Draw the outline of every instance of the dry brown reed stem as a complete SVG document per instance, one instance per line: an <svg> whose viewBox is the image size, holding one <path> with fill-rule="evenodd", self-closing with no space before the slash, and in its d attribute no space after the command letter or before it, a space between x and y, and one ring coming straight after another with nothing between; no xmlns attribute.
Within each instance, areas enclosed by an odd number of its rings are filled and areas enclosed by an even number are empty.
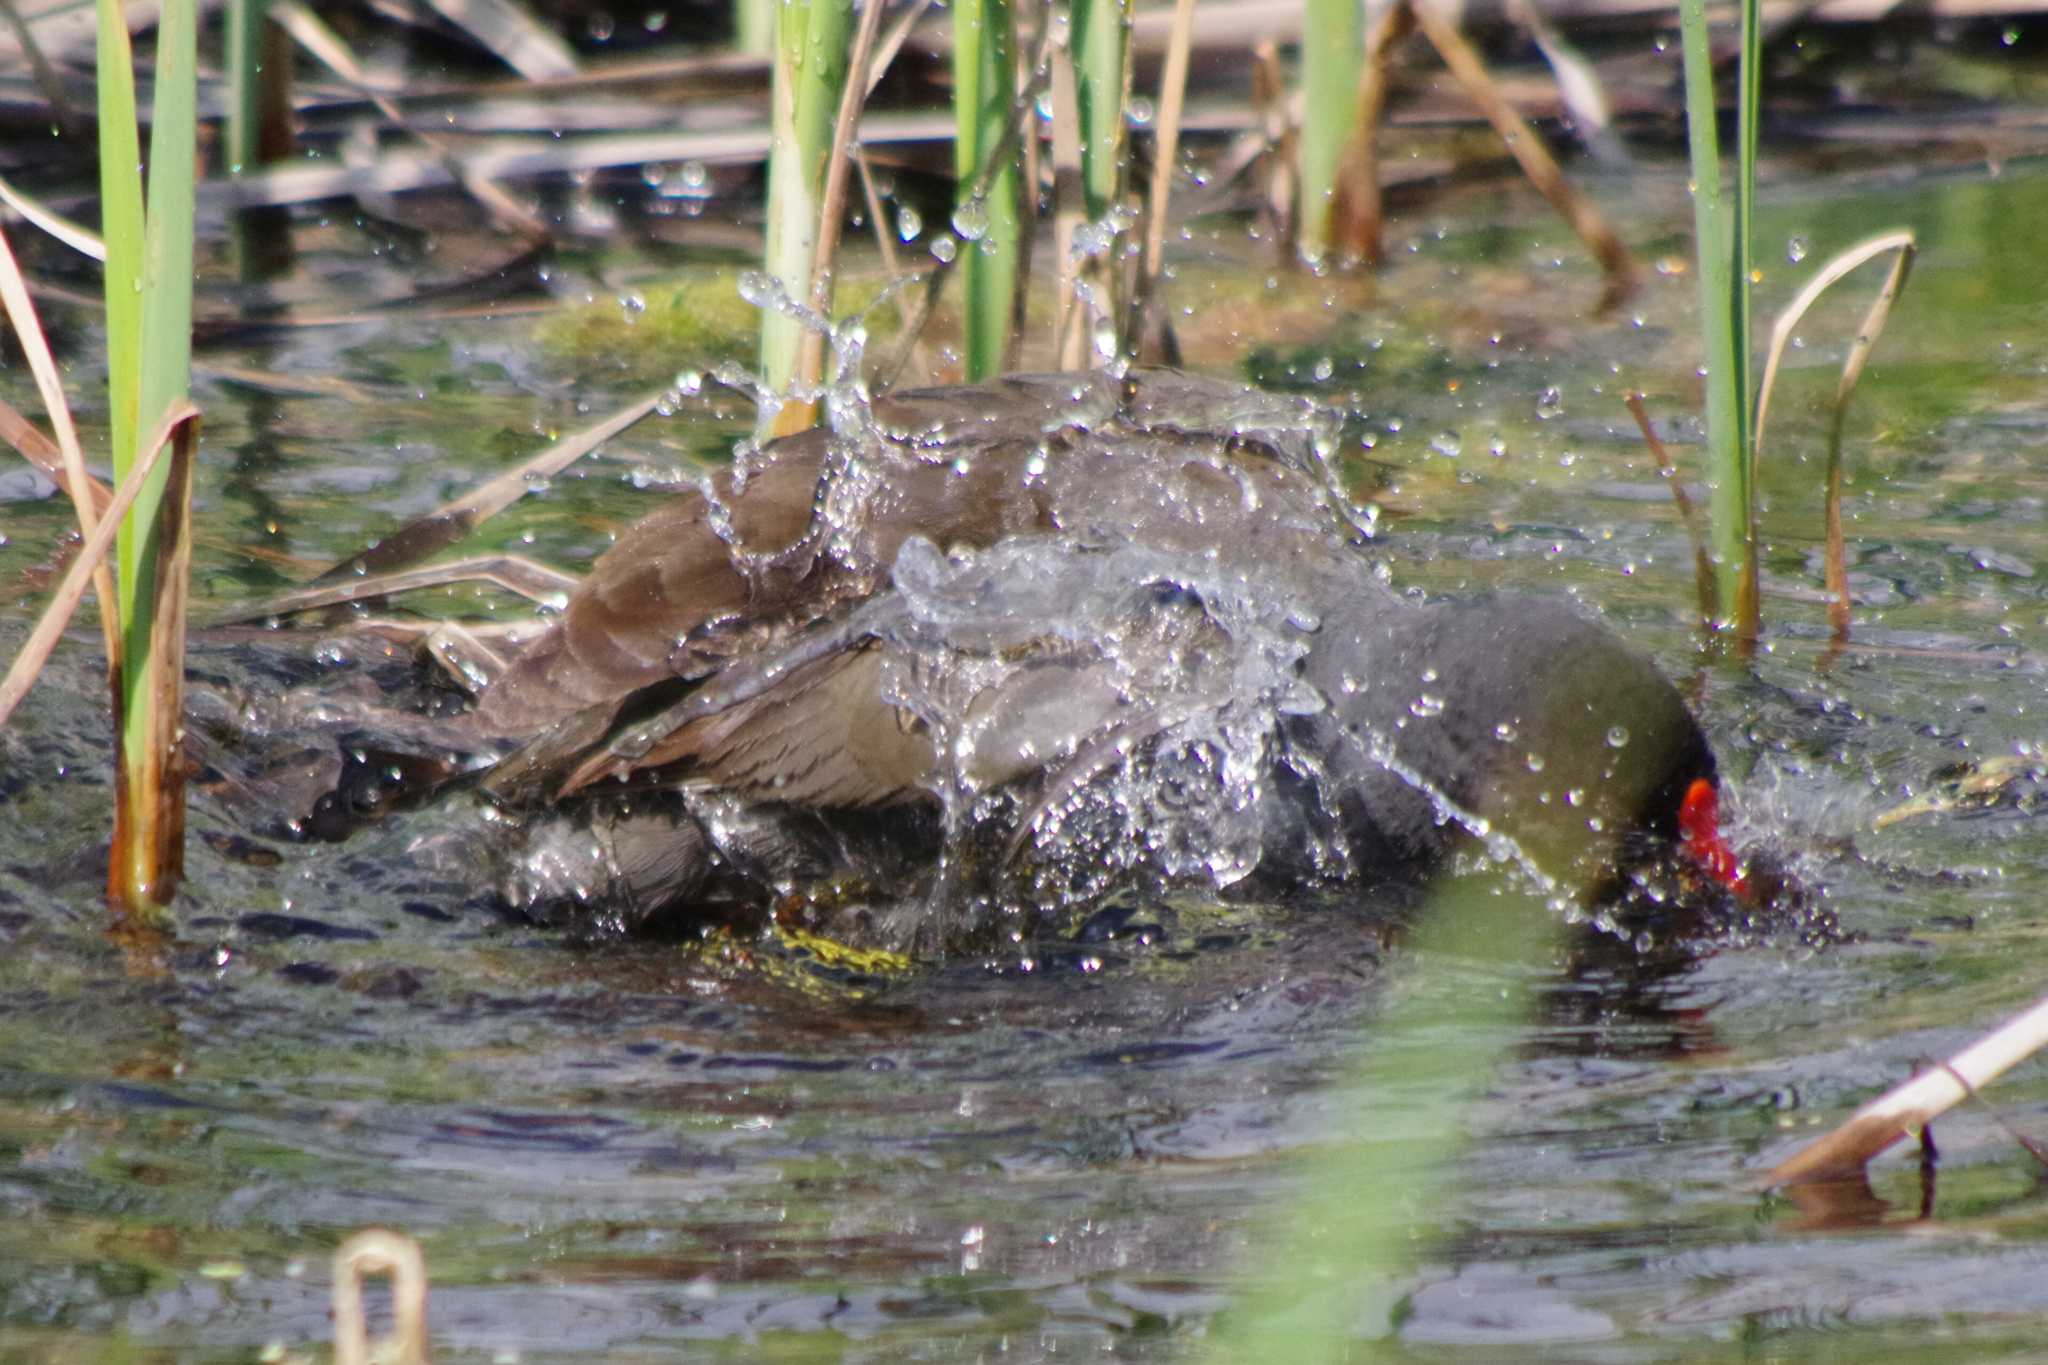
<svg viewBox="0 0 2048 1365"><path fill-rule="evenodd" d="M469 34L523 77L530 79L562 79L576 75L579 68L574 52L556 32L532 18L513 0L425 0L430 7Z"/></svg>
<svg viewBox="0 0 2048 1365"><path fill-rule="evenodd" d="M401 571L468 535L480 524L603 443L644 419L667 397L666 391L641 398L597 423L563 439L519 465L492 478L411 523L362 552L329 568L314 581L320 583L352 579L369 573Z"/></svg>
<svg viewBox="0 0 2048 1365"><path fill-rule="evenodd" d="M451 143L433 133L415 126L389 95L377 89L345 41L299 0L271 0L269 16L309 53L360 94L395 127L414 138L440 158L452 176L489 211L496 223L531 241L551 240L553 230L486 176L474 169Z"/></svg>
<svg viewBox="0 0 2048 1365"><path fill-rule="evenodd" d="M868 72L884 5L872 1L865 7L854 38L826 162L807 302L819 318L830 320L833 304L833 281L841 228L844 217L854 135L872 80ZM822 376L825 339L819 331L807 328L800 337L794 377L797 386L808 388L818 384ZM789 401L778 411L772 430L779 436L816 424L816 403Z"/></svg>
<svg viewBox="0 0 2048 1365"><path fill-rule="evenodd" d="M905 274L871 167L863 147L856 141L852 154L859 172L867 211L885 274L893 284ZM903 288L892 290L892 302L897 311L901 330L909 334L917 323L916 305ZM929 376L935 371L921 338L913 336L909 356L922 374Z"/></svg>
<svg viewBox="0 0 2048 1365"><path fill-rule="evenodd" d="M4 400L0 400L0 438L12 446L58 486L68 488L71 477L65 467L63 452L28 419ZM102 516L109 495L105 485L87 475L86 486L96 513Z"/></svg>
<svg viewBox="0 0 2048 1365"><path fill-rule="evenodd" d="M1630 252L1599 210L1565 178L1559 166L1529 125L1510 106L1476 52L1454 24L1439 14L1429 0L1407 0L1418 26L1501 138L1526 175L1584 242L1606 273L1606 285L1597 308L1605 313L1632 293L1638 281L1638 268Z"/></svg>
<svg viewBox="0 0 2048 1365"><path fill-rule="evenodd" d="M1189 64L1194 0L1177 0L1174 26L1162 75L1157 117L1152 178L1149 192L1142 266L1127 323L1125 345L1133 352L1171 364L1178 357L1158 301L1158 286L1163 266L1164 241L1173 178L1178 164L1178 148ZM1155 334L1168 354L1153 356Z"/></svg>
<svg viewBox="0 0 2048 1365"><path fill-rule="evenodd" d="M1918 1130L2048 1044L2048 998L2042 998L2019 1015L1951 1057L1858 1109L1846 1123L1777 1164L1761 1178L1765 1186L1839 1178L1860 1173L1866 1163L1896 1142Z"/></svg>
<svg viewBox="0 0 2048 1365"><path fill-rule="evenodd" d="M428 1365L426 1310L428 1286L424 1257L418 1243L406 1235L382 1229L367 1229L349 1238L334 1254L331 1290L337 1365L371 1365L372 1360L387 1365ZM368 1337L363 1301L363 1282L368 1276L389 1273L393 1283L394 1333L373 1346Z"/></svg>
<svg viewBox="0 0 2048 1365"><path fill-rule="evenodd" d="M515 555L478 555L430 566L322 580L235 608L215 618L217 622L259 621L296 613L464 582L487 583L537 603L556 603L580 585L579 577Z"/></svg>
<svg viewBox="0 0 2048 1365"><path fill-rule="evenodd" d="M1655 432L1640 392L1631 392L1623 398L1671 491L1682 524L1693 551L1696 595L1702 622L1710 624L1716 617L1716 592L1713 567L1696 510L1675 464L1667 448Z"/></svg>
<svg viewBox="0 0 2048 1365"><path fill-rule="evenodd" d="M57 469L45 470L65 488L72 501L82 537L91 538L104 500L102 487L86 472L83 454L53 356L6 235L0 231L0 299L32 373L52 425L61 462ZM94 561L92 583L101 605L100 620L103 644L111 668L117 667L122 656L113 574L102 558ZM25 456L35 462L34 446L24 438L13 442Z"/></svg>
<svg viewBox="0 0 2048 1365"><path fill-rule="evenodd" d="M1561 99L1574 124L1577 135L1599 159L1616 159L1622 155L1613 140L1611 106L1593 65L1568 43L1549 21L1542 6L1529 0L1506 0L1509 18L1528 31L1550 69Z"/></svg>
<svg viewBox="0 0 2048 1365"><path fill-rule="evenodd" d="M868 71L864 94L871 95L885 73L926 11L935 0L916 0L906 8L890 31L880 39Z"/></svg>
<svg viewBox="0 0 2048 1365"><path fill-rule="evenodd" d="M1325 240L1335 243L1342 254L1375 266L1383 259L1384 210L1376 139L1383 120L1389 85L1392 50L1414 30L1414 16L1407 0L1398 0L1376 19L1368 32L1354 108L1353 132L1337 176L1336 192L1329 211L1335 216Z"/></svg>
<svg viewBox="0 0 2048 1365"><path fill-rule="evenodd" d="M1074 259L1074 240L1085 216L1079 101L1071 47L1063 42L1050 51L1050 81L1054 213L1054 247L1059 273L1054 330L1054 363L1059 370L1078 370L1085 365L1089 312L1082 297L1080 263Z"/></svg>
<svg viewBox="0 0 2048 1365"><path fill-rule="evenodd" d="M105 262L105 245L95 233L64 217L0 177L0 202L48 235L95 261Z"/></svg>
<svg viewBox="0 0 2048 1365"><path fill-rule="evenodd" d="M105 557L118 532L120 522L158 464L174 446L172 436L179 423L191 423L199 414L189 402L181 402L169 412L145 452L110 498L52 598L0 684L0 726L5 724L39 675L90 584L105 571Z"/></svg>
<svg viewBox="0 0 2048 1365"><path fill-rule="evenodd" d="M0 4L0 16L13 34L38 89L50 106L52 118L67 131L89 127L69 101L63 81L46 55L31 26L19 11L18 6L10 1Z"/></svg>
<svg viewBox="0 0 2048 1365"><path fill-rule="evenodd" d="M1251 100L1259 132L1264 144L1260 213L1281 256L1291 256L1294 244L1293 204L1295 197L1294 169L1297 155L1295 129L1287 111L1287 88L1277 42L1264 38L1253 48L1250 78Z"/></svg>

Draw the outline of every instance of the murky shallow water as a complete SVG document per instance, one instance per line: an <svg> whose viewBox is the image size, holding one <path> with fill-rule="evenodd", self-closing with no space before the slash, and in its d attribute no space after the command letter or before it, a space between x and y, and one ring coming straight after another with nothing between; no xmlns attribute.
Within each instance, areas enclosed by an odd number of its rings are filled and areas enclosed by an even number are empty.
<svg viewBox="0 0 2048 1365"><path fill-rule="evenodd" d="M1254 1244L1255 1210L1284 1206L1346 1108L1332 1092L1396 959L1356 906L1142 906L1115 941L879 981L815 972L773 946L591 945L506 922L405 856L461 810L414 812L338 847L268 843L201 805L177 944L161 955L127 955L99 934L100 690L83 636L0 741L0 1348L16 1353L226 1360L326 1339L326 1252L352 1228L383 1222L419 1236L430 1258L436 1349L453 1359L657 1356L692 1340L750 1356L959 1359L1088 1351L1179 1357L1247 1283L1287 1272ZM1707 670L1693 684L1733 782L1737 835L1790 855L1857 941L1817 951L1786 942L1718 951L1679 971L1591 962L1551 971L1528 1043L1469 1117L1474 1142L1419 1276L1357 1289L1357 1330L1423 1356L1447 1346L1516 1346L1580 1360L2031 1348L2048 1295L2048 1229L2031 1164L1981 1107L1940 1124L1943 1164L1928 1222L1911 1160L1888 1158L1874 1180L1892 1210L1867 1226L1823 1231L1744 1182L1805 1134L2040 992L2048 843L2025 808L1870 825L1947 762L2038 744L2044 634L2042 268L2033 244L2048 180L2017 171L1770 185L1764 241L1802 236L1815 262L1875 225L1915 225L1926 253L1851 417L1859 647L1830 663L1814 588L1821 397L1862 303L1843 297L1809 325L1767 458L1773 645L1750 676ZM1233 226L1185 242L1182 281L1198 311L1240 317L1241 337L1201 332L1195 354L1227 358L1263 342L1250 368L1356 404L1388 469L1399 577L1436 589L1536 581L1579 594L1686 677L1688 551L1618 400L1632 386L1682 432L1691 418L1689 278L1656 275L1628 318L1582 318L1597 290L1568 241L1517 192L1447 205L1380 282L1247 288ZM534 348L527 319L445 323L400 313L382 325L298 335L215 359L352 380L360 393L288 399L212 383L200 530L200 598L233 598L348 551L608 405ZM630 466L598 460L492 526L484 539L564 563L585 559L636 506ZM51 501L0 504L6 582L45 555L66 513ZM623 443L662 469L717 452L732 426L681 418ZM1681 184L1667 178L1617 210L1641 240L1679 242ZM2038 1063L2002 1082L1991 1098L2022 1130L2040 1131L2048 1090ZM195 668L246 677L247 659L201 651ZM1798 284L1789 265L1763 282L1764 312ZM593 263L565 263L557 286L574 291ZM18 602L0 620L10 643L27 628Z"/></svg>

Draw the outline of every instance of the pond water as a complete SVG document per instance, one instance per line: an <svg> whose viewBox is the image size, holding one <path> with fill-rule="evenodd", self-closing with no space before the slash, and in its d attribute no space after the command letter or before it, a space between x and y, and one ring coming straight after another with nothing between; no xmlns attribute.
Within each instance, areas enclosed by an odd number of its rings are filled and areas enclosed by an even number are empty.
<svg viewBox="0 0 2048 1365"><path fill-rule="evenodd" d="M461 802L398 815L340 845L285 843L221 804L197 803L175 942L151 952L108 940L99 898L109 784L92 636L78 631L0 745L0 1356L236 1361L314 1349L329 1338L327 1253L360 1226L403 1228L426 1248L436 1353L453 1360L667 1357L679 1347L763 1359L1183 1358L1249 1283L1285 1278L1259 1216L1303 1194L1301 1159L1347 1136L1338 1088L1404 956L1359 905L1144 905L1117 940L883 975L818 963L787 942L583 942L511 921L413 850L471 817ZM1620 404L1637 387L1692 460L1697 362L1682 175L1652 170L1596 189L1654 269L1619 317L1591 318L1598 279L1525 188L1469 188L1398 225L1396 258L1375 281L1273 271L1232 221L1193 225L1178 246L1176 291L1192 365L1314 393L1359 415L1353 477L1384 500L1395 581L1447 592L1510 583L1577 595L1684 680L1722 754L1736 841L1789 861L1844 932L1825 945L1792 931L1653 961L1605 951L1528 964L1541 1007L1496 1083L1470 1109L1447 1203L1422 1214L1420 1269L1356 1289L1355 1334L1417 1358L1472 1345L1603 1361L2035 1350L2048 1304L2048 1218L2036 1166L1999 1124L2042 1133L2048 1078L2035 1063L1938 1127L1942 1158L1929 1209L1911 1156L1881 1161L1864 1218L1830 1223L1752 1187L1755 1174L1870 1096L2039 994L2048 971L2048 859L2037 769L1984 805L1875 824L1955 763L2038 755L2048 611L2047 260L2038 249L2048 176L2020 167L1768 174L1762 316L1838 249L1877 227L1912 226L1924 253L1849 418L1854 645L1831 655L1818 593L1822 408L1864 299L1835 297L1808 324L1775 407L1765 478L1769 640L1752 668L1701 665L1689 623L1690 555L1664 485ZM531 308L464 316L397 307L346 326L281 330L206 349L196 598L217 605L297 580L626 399L625 376L541 346ZM493 521L477 542L574 567L653 496L643 487L720 456L747 415L735 407L654 420ZM433 270L352 220L306 225L302 309L342 312ZM319 684L375 648L336 630L246 644L198 643L192 669L212 688ZM0 472L0 640L11 655L39 600L17 586L50 555L69 513L18 471ZM546 286L558 298L628 299L657 266L610 257L556 261ZM97 371L94 332L80 327L71 368L82 388ZM501 615L512 605L458 592L437 608ZM305 393L253 385L232 366L291 375Z"/></svg>

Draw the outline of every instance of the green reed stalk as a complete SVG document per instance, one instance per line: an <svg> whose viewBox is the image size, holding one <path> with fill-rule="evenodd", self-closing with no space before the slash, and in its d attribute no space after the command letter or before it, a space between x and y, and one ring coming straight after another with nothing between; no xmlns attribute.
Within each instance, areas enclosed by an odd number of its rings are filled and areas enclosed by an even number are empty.
<svg viewBox="0 0 2048 1365"><path fill-rule="evenodd" d="M224 137L224 149L227 171L232 177L250 173L261 163L263 35L269 0L228 0L224 30L224 68L230 95Z"/></svg>
<svg viewBox="0 0 2048 1365"><path fill-rule="evenodd" d="M1755 410L1749 377L1751 256L1757 99L1757 8L1755 0L1745 0L1734 200L1724 197L1710 43L1704 0L1681 0L1680 10L1705 364L1709 555L1714 569L1715 601L1702 606L1716 628L1734 628L1742 638L1754 638L1757 607L1753 435Z"/></svg>
<svg viewBox="0 0 2048 1365"><path fill-rule="evenodd" d="M820 210L838 105L847 76L853 17L851 0L782 0L777 17L772 93L773 148L769 168L766 268L790 300L810 299ZM762 318L761 361L764 382L774 391L786 392L796 372L802 340L801 326L781 312L769 311Z"/></svg>
<svg viewBox="0 0 2048 1365"><path fill-rule="evenodd" d="M114 0L98 0L99 112L111 453L117 483L144 454L141 441L189 390L196 134L197 0L165 0L158 25L147 213L142 193L132 54L121 8ZM113 662L118 741L115 842L109 873L109 896L117 908L147 917L170 901L182 870L183 793L181 745L184 533L189 513L185 481L166 499L172 469L184 462L170 460L147 484L124 520L115 548L120 657Z"/></svg>
<svg viewBox="0 0 2048 1365"><path fill-rule="evenodd" d="M1016 289L1024 247L1019 174L1014 159L999 169L979 203L969 200L976 177L1008 129L1015 92L1013 20L1009 0L957 0L953 7L957 201L954 224L968 240L961 241L966 378L973 382L1003 372L1015 331Z"/></svg>
<svg viewBox="0 0 2048 1365"><path fill-rule="evenodd" d="M1075 64L1077 104L1079 113L1084 213L1089 220L1100 222L1118 202L1126 112L1130 85L1129 42L1130 0L1073 0L1071 45Z"/></svg>
<svg viewBox="0 0 2048 1365"><path fill-rule="evenodd" d="M1760 545L1756 486L1759 390L1751 380L1752 307L1754 275L1755 188L1761 101L1761 31L1760 0L1741 0L1736 179L1732 241L1735 268L1730 305L1736 337L1740 339L1737 391L1741 402L1744 439L1743 510L1746 549L1734 603L1733 616L1738 639L1753 643L1760 629Z"/></svg>
<svg viewBox="0 0 2048 1365"><path fill-rule="evenodd" d="M1332 216L1338 177L1353 130L1355 103L1364 60L1364 9L1356 0L1307 0L1302 61L1304 107L1299 149L1298 243L1305 259L1319 261L1330 248Z"/></svg>
<svg viewBox="0 0 2048 1365"><path fill-rule="evenodd" d="M1357 1361L1374 1357L1373 1342L1360 1339L1362 1299L1409 1276L1441 1228L1455 1161L1470 1138L1472 1104L1512 1052L1525 1027L1531 986L1549 959L1559 922L1540 896L1497 875L1445 882L1429 899L1395 970L1408 979L1383 991L1385 1006L1370 1025L1372 1042L1353 1075L1332 1090L1332 1144L1309 1156L1304 1193L1268 1214L1253 1240L1253 1275L1242 1302L1211 1326L1205 1356L1211 1361Z"/></svg>
<svg viewBox="0 0 2048 1365"><path fill-rule="evenodd" d="M742 52L766 56L773 53L776 35L778 0L734 0L734 45Z"/></svg>

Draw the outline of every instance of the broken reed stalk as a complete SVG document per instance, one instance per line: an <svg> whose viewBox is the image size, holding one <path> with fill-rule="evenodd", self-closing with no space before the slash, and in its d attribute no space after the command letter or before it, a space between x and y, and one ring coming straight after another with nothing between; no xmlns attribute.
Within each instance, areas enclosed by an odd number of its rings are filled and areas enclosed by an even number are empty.
<svg viewBox="0 0 2048 1365"><path fill-rule="evenodd" d="M98 4L99 122L112 467L120 482L146 454L142 437L184 400L189 389L196 135L197 0L165 0L157 31L147 214L144 205L132 53L121 7L110 0ZM115 834L108 875L108 900L117 913L150 921L170 902L182 873L184 760L182 742L183 650L191 461L187 457L158 465L146 479L117 536L115 573L120 644L111 665L117 729ZM189 442L195 429L188 422L179 428Z"/></svg>
<svg viewBox="0 0 2048 1365"><path fill-rule="evenodd" d="M984 189L977 193L975 183L992 150L1003 142L1017 98L1012 9L1007 0L957 0L953 8L953 70L955 89L955 172L957 185L953 223L962 260L964 379L973 383L1008 370L1017 329L1017 285L1025 242L1017 162L1006 157Z"/></svg>
<svg viewBox="0 0 2048 1365"><path fill-rule="evenodd" d="M331 1292L337 1365L426 1365L429 1356L426 1323L428 1281L423 1252L413 1237L383 1229L368 1229L354 1234L336 1250L333 1260ZM373 1344L369 1339L364 1305L363 1280L382 1273L392 1278L394 1334Z"/></svg>
<svg viewBox="0 0 2048 1365"><path fill-rule="evenodd" d="M1831 410L1826 471L1826 526L1825 581L1831 630L1836 641L1848 638L1851 614L1840 503L1842 482L1841 439L1847 408L1894 303L1906 283L1917 249L1913 232L1897 229L1858 243L1830 260L1800 291L1774 324L1759 390L1753 442L1752 466L1760 465L1770 401L1782 360L1797 326L1817 300L1835 284L1867 262L1887 252L1895 253L1892 268L1871 304L1846 355Z"/></svg>
<svg viewBox="0 0 2048 1365"><path fill-rule="evenodd" d="M1333 243L1332 222L1340 169L1353 133L1354 97L1359 86L1364 52L1364 7L1352 0L1306 0L1305 32L1314 36L1302 45L1303 110L1299 142L1299 209L1297 215L1297 241L1302 257L1313 263L1323 259Z"/></svg>
<svg viewBox="0 0 2048 1365"><path fill-rule="evenodd" d="M765 269L789 300L804 300L810 296L822 197L836 113L847 78L852 24L852 0L783 0L778 15L771 91L773 147L769 160ZM772 393L787 394L798 373L804 330L797 320L779 309L767 309L761 321L761 379ZM807 427L815 420L807 404L784 404L790 415L764 409L761 435L770 436Z"/></svg>
<svg viewBox="0 0 2048 1365"><path fill-rule="evenodd" d="M1917 1131L1988 1084L2005 1071L2048 1046L2048 998L2041 999L2019 1015L1949 1058L1858 1109L1846 1123L1780 1162L1761 1178L1766 1186L1849 1177L1860 1173L1864 1165L1896 1142Z"/></svg>

